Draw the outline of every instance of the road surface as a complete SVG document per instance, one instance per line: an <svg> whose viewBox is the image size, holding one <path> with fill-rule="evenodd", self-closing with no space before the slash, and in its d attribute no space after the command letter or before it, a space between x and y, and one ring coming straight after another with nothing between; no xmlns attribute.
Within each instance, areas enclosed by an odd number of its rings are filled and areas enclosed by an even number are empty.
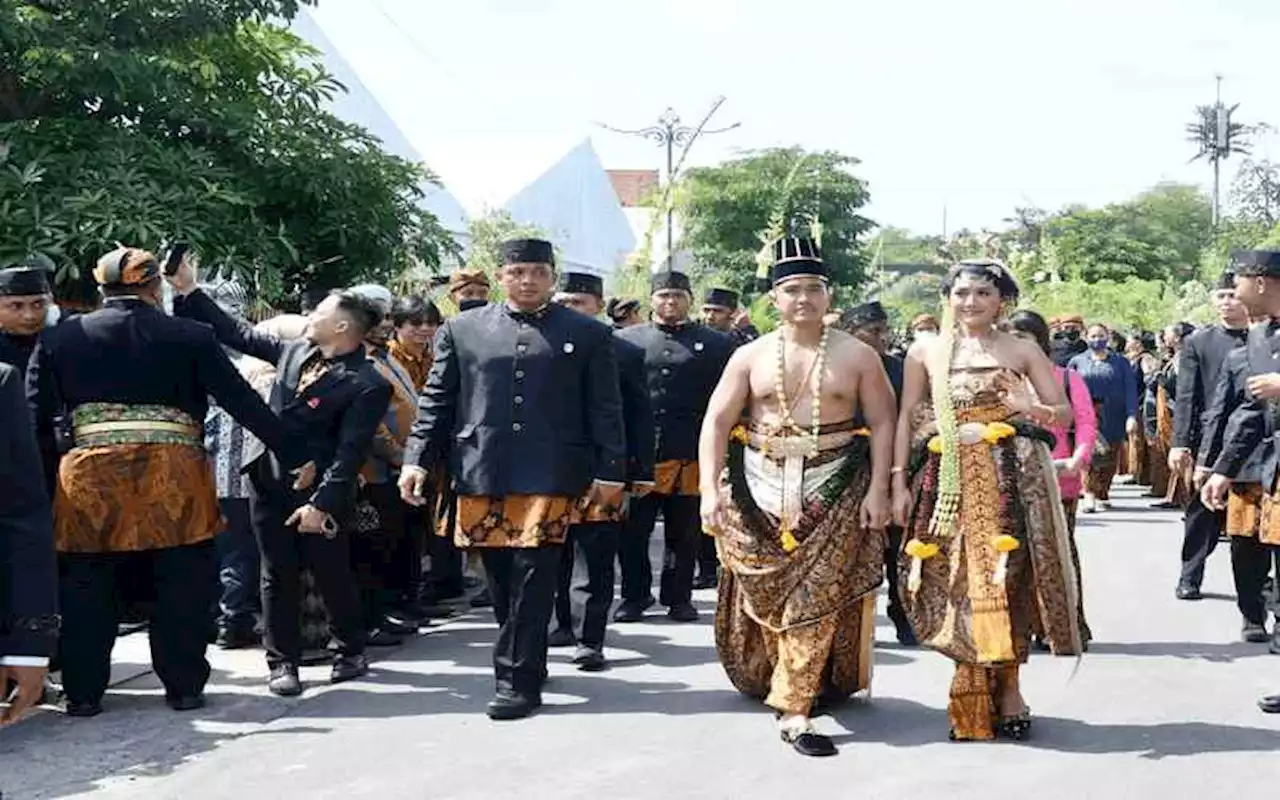
<svg viewBox="0 0 1280 800"><path fill-rule="evenodd" d="M945 710L951 665L936 653L878 645L873 694L817 722L842 748L834 759L804 759L779 742L770 713L732 690L718 665L710 628L713 592L698 593L703 623L684 627L660 618L611 630L610 672L581 674L568 665L568 651L554 651L544 712L523 722L492 723L482 714L492 688L488 650L495 628L486 613L472 613L439 626L399 650L382 653L368 680L329 688L324 668L303 669L308 693L292 701L268 695L260 653L211 651L214 667L206 710L180 715L165 709L158 683L145 669L145 638L128 636L117 649L117 674L128 679L112 689L101 717L79 721L48 710L0 733L0 784L4 800L77 796L196 800L270 798L552 798L562 800L613 798L984 798L1031 793L1037 798L1174 798L1261 797L1272 792L1280 769L1280 718L1261 714L1254 703L1263 692L1280 691L1280 657L1240 641L1225 545L1211 558L1203 602L1179 602L1173 599L1180 535L1176 514L1152 511L1131 491L1122 491L1114 512L1082 519L1080 530L1087 612L1096 640L1073 679L1074 660L1037 655L1024 671L1024 690L1037 720L1031 742L949 744ZM881 614L878 637L892 643L892 629Z"/></svg>

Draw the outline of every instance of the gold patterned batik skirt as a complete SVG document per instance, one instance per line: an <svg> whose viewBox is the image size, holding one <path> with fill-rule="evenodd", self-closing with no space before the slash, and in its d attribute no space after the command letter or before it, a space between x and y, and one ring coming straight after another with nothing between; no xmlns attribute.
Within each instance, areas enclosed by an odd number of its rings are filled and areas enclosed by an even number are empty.
<svg viewBox="0 0 1280 800"><path fill-rule="evenodd" d="M735 688L785 713L807 715L818 696L841 699L870 686L876 590L883 576L884 532L861 529L858 514L870 480L866 437L858 435L833 450L824 449L817 459L835 457L843 460L830 466L837 471L806 494L802 514L784 538L778 517L760 508L747 481L743 442L731 444L729 464L720 488L725 523L716 540L722 565L715 625L716 643L721 662ZM824 426L824 436L835 431L836 426Z"/></svg>
<svg viewBox="0 0 1280 800"><path fill-rule="evenodd" d="M995 699L992 693L1001 674L1016 680L1017 666L1027 660L1031 637L1037 631L1057 655L1078 654L1083 648L1077 580L1065 515L1048 446L1040 431L1018 424L1013 435L959 446L962 493L955 527L946 538L938 538L932 524L938 496L939 455L919 442L912 485L917 499L899 563L905 611L921 643L946 655L959 664L950 707L952 728L960 739L985 739L993 736ZM906 550L913 540L938 546L937 554L920 561L920 585L913 591L909 584L914 559ZM960 423L984 425L1001 420L1002 409L972 408L958 412ZM1001 559L995 539L1011 535L1019 546L1008 553L1003 582L995 582Z"/></svg>
<svg viewBox="0 0 1280 800"><path fill-rule="evenodd" d="M654 493L660 495L675 495L696 496L700 494L700 473L697 461L679 460L669 460L656 463L654 470Z"/></svg>
<svg viewBox="0 0 1280 800"><path fill-rule="evenodd" d="M580 521L581 512L578 500L570 497L535 495L513 495L503 498L462 495L456 498L456 520L454 524L455 543L462 548L530 548L563 543L569 527Z"/></svg>

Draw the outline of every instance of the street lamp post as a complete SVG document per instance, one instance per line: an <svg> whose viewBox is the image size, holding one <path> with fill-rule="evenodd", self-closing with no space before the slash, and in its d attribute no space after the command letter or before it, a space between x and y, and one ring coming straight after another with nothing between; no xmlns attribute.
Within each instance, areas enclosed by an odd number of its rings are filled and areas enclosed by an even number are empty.
<svg viewBox="0 0 1280 800"><path fill-rule="evenodd" d="M684 125L677 112L669 107L659 117L655 124L645 128L632 130L621 129L602 124L601 127L614 132L645 138L665 148L668 191L673 184L676 170L675 147L683 147L682 156L699 136L726 132L739 127L739 122L722 128L710 130L705 128L706 123L724 101L722 97L717 100L700 125L693 127ZM673 269L674 263L673 205L667 201L666 214L667 265L668 272Z"/></svg>

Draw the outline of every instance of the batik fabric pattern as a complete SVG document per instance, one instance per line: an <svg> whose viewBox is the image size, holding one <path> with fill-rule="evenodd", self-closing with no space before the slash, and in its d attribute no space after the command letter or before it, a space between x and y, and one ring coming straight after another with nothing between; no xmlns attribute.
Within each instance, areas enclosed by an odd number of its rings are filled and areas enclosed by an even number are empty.
<svg viewBox="0 0 1280 800"><path fill-rule="evenodd" d="M461 548L527 548L563 544L569 527L581 521L582 511L579 498L539 495L513 495L503 498L464 495L457 497L454 527L455 544Z"/></svg>
<svg viewBox="0 0 1280 800"><path fill-rule="evenodd" d="M76 553L129 552L190 545L211 539L223 526L213 474L204 448L202 423L177 409L159 406L92 403L79 406L73 414L77 445L61 459L54 502L55 546L59 552Z"/></svg>
<svg viewBox="0 0 1280 800"><path fill-rule="evenodd" d="M870 686L875 592L883 576L884 532L864 530L860 524L860 509L870 481L867 438L850 423L822 426L820 437L846 433L805 461L806 474L821 469L822 481L803 484L802 514L783 531L780 518L760 506L778 507L780 501L750 475L749 459L762 456L758 441L738 430L720 486L723 526L717 533L717 548L723 565L715 624L716 643L721 662L735 688L784 713L807 715L818 696L841 699Z"/></svg>
<svg viewBox="0 0 1280 800"><path fill-rule="evenodd" d="M938 495L939 452L931 445L937 430L930 422L916 431L911 484L916 500L898 563L905 611L921 643L947 656L959 665L949 708L954 734L963 739L989 739L995 734L995 694L982 688L995 686L1001 669L1026 662L1032 633L1039 633L1057 655L1070 655L1082 652L1079 591L1067 524L1049 449L1052 437L1042 429L1016 420L1002 403L994 382L999 370L953 371L951 383L958 424L972 431L979 427L987 434L959 447L962 493L957 522L946 539L935 536L933 521ZM937 546L937 554L921 559L919 587L911 590L912 542ZM998 544L1007 543L1010 536L1017 546L1002 557Z"/></svg>

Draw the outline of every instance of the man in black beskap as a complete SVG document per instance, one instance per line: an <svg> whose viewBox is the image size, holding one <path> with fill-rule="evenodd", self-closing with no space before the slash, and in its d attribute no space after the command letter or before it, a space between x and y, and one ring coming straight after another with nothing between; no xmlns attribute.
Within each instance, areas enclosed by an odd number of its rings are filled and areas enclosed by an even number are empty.
<svg viewBox="0 0 1280 800"><path fill-rule="evenodd" d="M0 269L0 363L8 363L24 375L39 335L45 327L49 309L52 304L52 295L48 280L48 270L38 266L26 264Z"/></svg>
<svg viewBox="0 0 1280 800"><path fill-rule="evenodd" d="M572 661L583 671L599 671L607 666L603 648L609 612L613 601L615 578L614 564L623 518L622 508L609 509L593 504L584 509L584 521L571 527L560 570L555 616L557 625L550 635L550 646L578 645ZM643 350L614 335L613 344L617 358L627 454L627 489L633 499L652 490L654 445L653 417L645 377ZM604 310L603 283L599 276L567 271L562 277L561 288L555 299L557 303L594 318Z"/></svg>
<svg viewBox="0 0 1280 800"><path fill-rule="evenodd" d="M651 279L652 322L630 327L617 334L625 341L644 349L647 382L654 414L655 440L655 491L632 502L618 556L622 574L622 601L613 618L619 622L637 622L654 602L651 592L652 574L648 546L659 510L663 514L665 547L659 599L673 621L694 622L700 617L691 602L695 566L703 536L699 516L698 438L708 402L736 345L729 336L689 319L692 296L689 278L681 272L656 273Z"/></svg>
<svg viewBox="0 0 1280 800"><path fill-rule="evenodd" d="M417 506L425 502L429 472L445 463L456 495L455 539L460 547L480 550L500 632L494 647L495 694L486 711L492 720L524 718L540 707L546 672L548 627L553 608L561 549L569 528L580 520L581 504L620 508L626 481L626 454L615 352L610 328L581 314L551 303L556 277L552 244L536 238L505 241L499 278L507 301L474 308L446 321L437 334L434 359L408 443L399 484L403 499Z"/></svg>
<svg viewBox="0 0 1280 800"><path fill-rule="evenodd" d="M853 335L876 351L879 355L894 392L895 398L900 404L904 372L903 358L887 354L889 319L884 307L878 301L871 301L846 310L841 315L838 327ZM897 555L901 546L903 529L895 525L891 525L886 528L887 537L886 554L886 574L888 582L888 615L894 625L898 642L906 646L913 646L918 643L905 612L898 589Z"/></svg>
<svg viewBox="0 0 1280 800"><path fill-rule="evenodd" d="M170 280L177 295L174 312L210 324L223 345L276 366L277 373L269 401L287 431L301 438L319 474L314 486L298 492L275 458L255 447L243 456L251 482L251 515L262 558L262 595L270 691L280 696L296 696L303 691L298 672L302 651L299 613L302 569L310 568L325 605L338 651L331 673L332 684L354 679L367 674L363 617L350 560L358 475L371 450L374 434L389 407L391 389L367 356L364 338L382 320L382 310L370 299L349 292L329 294L308 316L306 335L302 340L283 341L228 316L196 286L194 270L185 262Z"/></svg>
<svg viewBox="0 0 1280 800"><path fill-rule="evenodd" d="M1245 343L1250 313L1235 296L1235 271L1227 271L1213 294L1220 323L1200 329L1185 340L1179 358L1172 444L1168 458L1169 469L1174 475L1192 468L1203 437L1203 416L1208 408L1228 354ZM1225 512L1207 509L1196 492L1192 492L1185 514L1180 576L1175 590L1178 599L1197 600L1201 598L1201 587L1206 561L1217 545L1225 520ZM1243 267L1247 273L1257 268L1246 264L1251 258L1243 253L1233 256L1233 267Z"/></svg>

